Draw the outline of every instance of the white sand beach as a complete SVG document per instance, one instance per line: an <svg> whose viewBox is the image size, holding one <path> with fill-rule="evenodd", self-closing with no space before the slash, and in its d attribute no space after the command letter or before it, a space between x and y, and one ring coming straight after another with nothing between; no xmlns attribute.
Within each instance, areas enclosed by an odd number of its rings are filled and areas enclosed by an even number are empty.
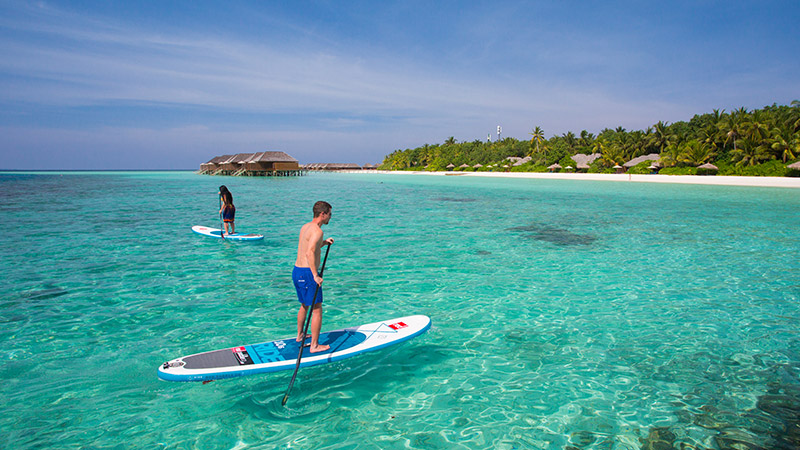
<svg viewBox="0 0 800 450"><path fill-rule="evenodd" d="M539 179L554 179L627 182L660 183L741 186L794 188L800 188L800 178L786 177L762 177L726 176L669 175L635 174L562 173L501 172L447 172L405 171L362 170L358 171L347 171L347 173L379 174L412 174L436 176L492 177Z"/></svg>

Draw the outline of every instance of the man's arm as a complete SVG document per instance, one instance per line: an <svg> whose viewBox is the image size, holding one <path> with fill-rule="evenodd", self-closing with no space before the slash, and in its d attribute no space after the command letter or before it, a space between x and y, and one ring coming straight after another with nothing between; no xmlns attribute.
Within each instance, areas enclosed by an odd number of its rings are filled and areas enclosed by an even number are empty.
<svg viewBox="0 0 800 450"><path fill-rule="evenodd" d="M317 265L317 252L319 251L318 247L322 234L322 230L317 228L318 229L312 229L308 234L308 240L306 243L306 259L315 281L320 286L322 282L322 277L319 275Z"/></svg>

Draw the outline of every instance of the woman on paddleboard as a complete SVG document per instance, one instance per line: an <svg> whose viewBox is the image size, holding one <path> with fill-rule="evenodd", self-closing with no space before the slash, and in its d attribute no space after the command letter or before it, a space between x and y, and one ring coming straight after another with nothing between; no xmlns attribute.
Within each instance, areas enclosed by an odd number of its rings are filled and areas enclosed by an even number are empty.
<svg viewBox="0 0 800 450"><path fill-rule="evenodd" d="M235 207L233 203L233 198L231 193L225 185L219 187L220 203L221 204L219 214L222 215L224 226L223 232L227 234L231 234L235 233L235 226L234 222L235 214Z"/></svg>

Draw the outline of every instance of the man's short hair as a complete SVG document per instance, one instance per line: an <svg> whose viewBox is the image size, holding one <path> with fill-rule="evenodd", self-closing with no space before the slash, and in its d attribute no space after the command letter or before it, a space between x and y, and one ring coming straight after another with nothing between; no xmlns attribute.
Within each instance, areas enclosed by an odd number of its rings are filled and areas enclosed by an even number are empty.
<svg viewBox="0 0 800 450"><path fill-rule="evenodd" d="M330 204L324 201L319 201L314 204L313 209L313 217L317 217L321 214L326 213L330 213L331 209L332 208Z"/></svg>

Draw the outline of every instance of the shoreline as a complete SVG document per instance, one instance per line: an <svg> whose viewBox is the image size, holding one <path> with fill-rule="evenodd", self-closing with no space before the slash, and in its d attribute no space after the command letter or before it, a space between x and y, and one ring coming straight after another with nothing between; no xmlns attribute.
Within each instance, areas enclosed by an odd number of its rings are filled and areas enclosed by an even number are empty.
<svg viewBox="0 0 800 450"><path fill-rule="evenodd" d="M503 178L566 180L606 181L627 182L711 185L763 187L796 188L800 189L800 178L786 177L711 176L689 175L628 174L567 173L506 172L438 172L418 171L350 170L340 172L347 173L378 174L404 174L438 176L492 177Z"/></svg>

